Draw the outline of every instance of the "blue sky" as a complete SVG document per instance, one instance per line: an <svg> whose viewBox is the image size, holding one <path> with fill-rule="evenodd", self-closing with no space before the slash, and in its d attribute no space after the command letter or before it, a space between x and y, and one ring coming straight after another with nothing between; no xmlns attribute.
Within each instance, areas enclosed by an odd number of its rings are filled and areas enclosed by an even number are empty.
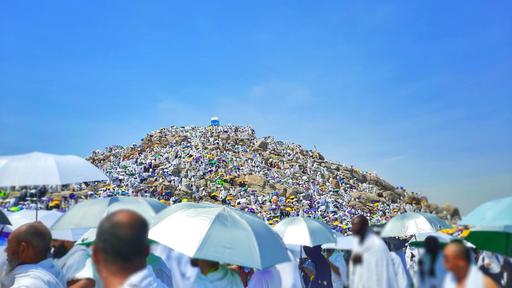
<svg viewBox="0 0 512 288"><path fill-rule="evenodd" d="M224 123L254 126L259 136L272 135L279 139L299 143L309 148L317 147L327 158L377 172L392 183L424 194L439 204L454 203L466 211L483 201L512 194L512 1L506 1L323 1L88 1L5 1L0 4L0 155L38 151L86 155L92 150L115 144L127 145L136 142L151 130L170 125L206 125L210 116L218 115Z"/></svg>

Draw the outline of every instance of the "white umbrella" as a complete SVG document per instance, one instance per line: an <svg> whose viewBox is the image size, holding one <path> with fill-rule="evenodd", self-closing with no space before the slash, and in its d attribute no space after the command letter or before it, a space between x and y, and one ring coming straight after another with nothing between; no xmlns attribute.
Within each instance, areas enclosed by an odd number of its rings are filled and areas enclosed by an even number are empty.
<svg viewBox="0 0 512 288"><path fill-rule="evenodd" d="M17 212L6 212L6 214L12 224L7 227L7 231L13 231L22 225L28 223L36 221L36 210L22 210ZM78 240L87 230L81 229L69 229L65 230L51 230L52 238L55 239L74 241ZM65 214L55 210L41 210L37 211L38 217L38 221L42 222L45 226L49 228L59 219Z"/></svg>
<svg viewBox="0 0 512 288"><path fill-rule="evenodd" d="M93 181L104 181L108 179L102 171L84 159L80 157L72 155L59 155L36 152L32 153L0 157L0 187L15 186L57 185L77 183Z"/></svg>
<svg viewBox="0 0 512 288"><path fill-rule="evenodd" d="M11 223L11 228L13 231L22 225L32 222L36 221L36 210L21 210L16 212L7 212L5 213L9 219ZM42 222L45 226L49 228L60 218L61 218L64 213L54 210L41 210L37 212L38 214L38 221Z"/></svg>
<svg viewBox="0 0 512 288"><path fill-rule="evenodd" d="M274 229L281 237L286 244L308 246L312 247L315 246L328 243L335 243L336 241L335 235L331 228L324 223L307 217L291 217L285 219L277 224Z"/></svg>
<svg viewBox="0 0 512 288"><path fill-rule="evenodd" d="M150 223L151 223L155 215L166 208L167 206L154 199L138 197L111 197L109 198L102 198L83 201L74 206L61 217L52 227L53 230L96 228L101 220L107 215L112 212L123 209L132 210L140 214Z"/></svg>
<svg viewBox="0 0 512 288"><path fill-rule="evenodd" d="M482 204L473 210L460 221L459 224L477 226L489 226L508 225L512 225L512 196L508 197L497 199Z"/></svg>
<svg viewBox="0 0 512 288"><path fill-rule="evenodd" d="M443 220L436 216L432 214L415 212L408 212L394 217L385 225L381 233L380 237L402 237L414 235L418 233L425 232L433 232L445 229L451 228L452 227Z"/></svg>
<svg viewBox="0 0 512 288"><path fill-rule="evenodd" d="M455 239L459 239L459 238L446 234L438 232L423 232L421 233L417 233L409 242L409 243L414 242L424 242L427 237L432 236L438 239L440 243L448 243L453 240Z"/></svg>
<svg viewBox="0 0 512 288"><path fill-rule="evenodd" d="M345 236L341 234L337 233L339 234L336 234L336 241L335 243L331 243L323 244L322 247L324 249L349 250L353 250L353 245L354 239L353 241L353 236Z"/></svg>
<svg viewBox="0 0 512 288"><path fill-rule="evenodd" d="M149 238L186 255L190 257L262 269L281 263L290 261L286 248L278 235L262 220L254 215L221 205L207 204L180 203L170 207L158 215L154 225L149 233Z"/></svg>

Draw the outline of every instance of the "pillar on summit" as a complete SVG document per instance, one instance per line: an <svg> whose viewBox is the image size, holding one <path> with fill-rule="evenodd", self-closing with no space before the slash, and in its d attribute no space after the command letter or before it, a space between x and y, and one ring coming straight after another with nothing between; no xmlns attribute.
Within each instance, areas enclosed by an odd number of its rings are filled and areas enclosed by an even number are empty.
<svg viewBox="0 0 512 288"><path fill-rule="evenodd" d="M215 116L213 117L211 117L210 121L210 125L213 126L220 126L220 122L219 117Z"/></svg>

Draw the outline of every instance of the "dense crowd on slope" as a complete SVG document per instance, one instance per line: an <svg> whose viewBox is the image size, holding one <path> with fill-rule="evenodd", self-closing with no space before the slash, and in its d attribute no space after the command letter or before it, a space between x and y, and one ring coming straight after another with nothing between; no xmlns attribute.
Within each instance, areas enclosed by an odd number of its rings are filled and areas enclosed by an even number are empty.
<svg viewBox="0 0 512 288"><path fill-rule="evenodd" d="M184 201L201 201L218 202L260 215L273 225L286 216L304 215L322 219L339 231L346 228L352 216L362 214L367 216L373 225L382 223L397 213L416 210L421 207L403 203L402 199L406 193L402 190L386 191L396 197L395 201L388 201L384 198L375 196L385 192L379 183L387 183L372 173L363 172L344 165L324 161L322 156L318 152L306 150L299 145L277 141L270 137L257 139L253 128L239 126L173 127L156 130L146 136L140 143L128 147L112 146L102 151L94 151L88 159L106 172L113 184L101 190L100 196L108 196L123 190L123 194L148 196L172 203ZM361 177L354 177L354 171Z"/></svg>

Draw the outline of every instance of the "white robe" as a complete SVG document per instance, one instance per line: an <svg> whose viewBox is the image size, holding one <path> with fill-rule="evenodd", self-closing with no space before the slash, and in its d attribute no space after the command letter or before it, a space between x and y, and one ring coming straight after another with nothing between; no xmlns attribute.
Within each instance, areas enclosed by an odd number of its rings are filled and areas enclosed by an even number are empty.
<svg viewBox="0 0 512 288"><path fill-rule="evenodd" d="M5 252L5 250L6 246L0 246L0 278L6 274L7 274L7 256Z"/></svg>
<svg viewBox="0 0 512 288"><path fill-rule="evenodd" d="M67 281L90 278L90 279L94 279L93 275L83 275L78 276L79 272L83 270L87 261L90 257L90 253L89 249L81 245L74 245L64 256L59 259L54 260L56 264L60 267L65 276Z"/></svg>
<svg viewBox="0 0 512 288"><path fill-rule="evenodd" d="M18 266L5 277L2 280L2 287L27 288L44 288L48 287L57 288L67 288L65 276L58 266L54 262L51 258L48 258L36 264L24 264Z"/></svg>
<svg viewBox="0 0 512 288"><path fill-rule="evenodd" d="M151 253L152 253L158 256L165 262L169 269L172 275L172 279L173 287L182 287L186 288L192 286L197 274L199 273L199 269L195 267L191 266L190 257L178 252L171 249L161 244L156 243L151 245Z"/></svg>
<svg viewBox="0 0 512 288"><path fill-rule="evenodd" d="M465 288L481 288L485 287L484 284L484 276L483 272L480 271L477 266L473 265L472 265L468 274L465 281ZM453 273L449 272L446 276L443 283L443 288L456 288L457 286L457 282L455 277Z"/></svg>
<svg viewBox="0 0 512 288"><path fill-rule="evenodd" d="M394 273L393 263L391 259L390 253L386 245L381 238L369 231L362 244L361 242L360 244L359 237L354 237L353 254L360 254L362 257L362 262L356 265L350 260L350 288L377 288L381 287L390 288L398 287L396 276Z"/></svg>
<svg viewBox="0 0 512 288"><path fill-rule="evenodd" d="M395 253L391 252L390 255L393 263L394 271L396 276L398 288L406 288L410 286L408 282L408 278L404 267L399 256Z"/></svg>
<svg viewBox="0 0 512 288"><path fill-rule="evenodd" d="M298 260L295 258L290 250L288 250L288 254L290 258L290 262L286 262L276 265L276 269L277 269L280 275L281 281L281 288L303 288L301 275L300 273Z"/></svg>
<svg viewBox="0 0 512 288"><path fill-rule="evenodd" d="M169 268L166 264L162 259L162 258L152 253L150 253L147 259L147 264L152 267L153 272L158 279L167 287L171 288L175 286L173 286L173 281L172 274Z"/></svg>
<svg viewBox="0 0 512 288"><path fill-rule="evenodd" d="M194 282L193 287L198 288L242 288L244 287L239 275L222 265L220 265L218 270L207 274L208 275L203 275L202 273L198 273Z"/></svg>
<svg viewBox="0 0 512 288"><path fill-rule="evenodd" d="M153 272L152 268L149 266L147 266L143 269L138 271L130 276L123 284L121 288L164 288L166 287L156 276Z"/></svg>
<svg viewBox="0 0 512 288"><path fill-rule="evenodd" d="M269 268L255 271L253 275L252 275L248 284L248 288L278 288L282 287L281 280L281 276L278 270L274 266Z"/></svg>
<svg viewBox="0 0 512 288"><path fill-rule="evenodd" d="M332 271L331 272L333 288L341 288L347 285L348 287L348 274L347 267L345 261L343 257L343 253L338 251L334 251L332 255L330 256L328 260L332 263L339 269L340 273L340 275L335 275L337 274Z"/></svg>
<svg viewBox="0 0 512 288"><path fill-rule="evenodd" d="M77 279L85 279L89 278L95 280L95 288L101 288L103 287L99 275L98 275L91 258L90 256L86 261L83 268L76 274Z"/></svg>

